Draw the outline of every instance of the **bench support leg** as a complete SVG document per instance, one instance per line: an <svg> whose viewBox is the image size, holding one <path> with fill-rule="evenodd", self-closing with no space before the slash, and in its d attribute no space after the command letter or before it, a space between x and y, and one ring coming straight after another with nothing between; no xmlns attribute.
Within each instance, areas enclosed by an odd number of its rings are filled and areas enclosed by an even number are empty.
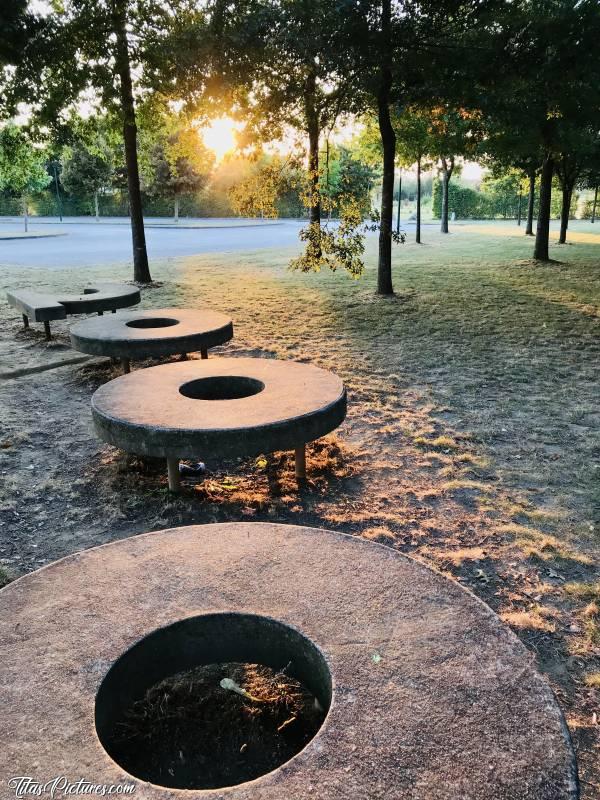
<svg viewBox="0 0 600 800"><path fill-rule="evenodd" d="M204 349L201 349L201 359L204 360L208 359L208 351L205 347Z"/></svg>
<svg viewBox="0 0 600 800"><path fill-rule="evenodd" d="M295 448L295 472L296 478L299 482L306 480L306 451L304 444Z"/></svg>
<svg viewBox="0 0 600 800"><path fill-rule="evenodd" d="M126 374L130 373L130 359L124 358L122 358L122 363L123 373Z"/></svg>
<svg viewBox="0 0 600 800"><path fill-rule="evenodd" d="M49 321L44 321L45 336L46 340L51 340L51 336L50 325Z"/></svg>
<svg viewBox="0 0 600 800"><path fill-rule="evenodd" d="M97 312L98 316L102 316L103 315L103 311L99 311Z"/></svg>
<svg viewBox="0 0 600 800"><path fill-rule="evenodd" d="M170 492L179 493L181 490L181 482L179 468L179 458L167 458L168 482Z"/></svg>
<svg viewBox="0 0 600 800"><path fill-rule="evenodd" d="M188 360L188 356L187 353L182 353L181 356L181 361L186 361Z"/></svg>
<svg viewBox="0 0 600 800"><path fill-rule="evenodd" d="M116 314L116 309L112 309L112 313L115 314Z"/></svg>
<svg viewBox="0 0 600 800"><path fill-rule="evenodd" d="M23 320L23 325L25 329L29 328L29 319L27 315L23 314L22 316Z"/></svg>

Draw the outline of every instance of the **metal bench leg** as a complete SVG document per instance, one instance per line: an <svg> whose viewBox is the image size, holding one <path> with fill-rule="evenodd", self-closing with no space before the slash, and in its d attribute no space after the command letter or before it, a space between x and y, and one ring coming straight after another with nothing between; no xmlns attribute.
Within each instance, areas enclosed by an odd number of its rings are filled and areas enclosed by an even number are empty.
<svg viewBox="0 0 600 800"><path fill-rule="evenodd" d="M122 358L122 361L123 373L126 374L130 373L130 360L126 358Z"/></svg>
<svg viewBox="0 0 600 800"><path fill-rule="evenodd" d="M98 316L102 316L104 312L103 311L99 311L97 312Z"/></svg>
<svg viewBox="0 0 600 800"><path fill-rule="evenodd" d="M295 448L295 474L298 481L302 481L306 479L306 455L305 444Z"/></svg>
<svg viewBox="0 0 600 800"><path fill-rule="evenodd" d="M23 325L25 329L29 328L29 319L27 315L23 314L22 316L23 320Z"/></svg>
<svg viewBox="0 0 600 800"><path fill-rule="evenodd" d="M114 314L116 314L116 309L113 309L112 312Z"/></svg>
<svg viewBox="0 0 600 800"><path fill-rule="evenodd" d="M178 493L181 489L181 482L179 468L179 458L167 458L168 480L169 489L171 492Z"/></svg>
<svg viewBox="0 0 600 800"><path fill-rule="evenodd" d="M204 349L201 349L201 359L203 360L208 359L208 351L205 347Z"/></svg>
<svg viewBox="0 0 600 800"><path fill-rule="evenodd" d="M46 340L51 340L51 334L50 325L49 321L44 321L45 336Z"/></svg>

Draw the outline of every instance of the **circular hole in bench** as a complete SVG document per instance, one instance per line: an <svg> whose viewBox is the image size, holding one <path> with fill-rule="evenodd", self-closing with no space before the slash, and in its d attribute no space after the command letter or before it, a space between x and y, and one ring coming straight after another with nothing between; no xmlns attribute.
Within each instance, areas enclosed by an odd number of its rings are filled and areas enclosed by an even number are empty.
<svg viewBox="0 0 600 800"><path fill-rule="evenodd" d="M178 324L178 320L167 318L139 318L141 319L136 319L126 322L126 326L134 328L146 329L170 327Z"/></svg>
<svg viewBox="0 0 600 800"><path fill-rule="evenodd" d="M98 738L111 758L129 773L145 781L174 789L211 789L237 785L273 771L299 753L319 731L331 703L332 683L326 660L319 648L299 631L272 618L248 614L226 613L192 617L154 631L125 652L113 665L101 683L96 699L95 721Z"/></svg>
<svg viewBox="0 0 600 800"><path fill-rule="evenodd" d="M180 386L179 390L182 395L191 399L206 400L226 400L246 398L257 394L264 390L265 386L261 381L252 378L239 376L211 376L190 381Z"/></svg>

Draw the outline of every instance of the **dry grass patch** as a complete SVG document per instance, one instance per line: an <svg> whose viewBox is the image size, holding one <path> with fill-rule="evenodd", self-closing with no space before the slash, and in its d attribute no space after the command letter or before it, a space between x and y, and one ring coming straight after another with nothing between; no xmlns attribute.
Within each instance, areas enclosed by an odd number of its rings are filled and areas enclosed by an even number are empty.
<svg viewBox="0 0 600 800"><path fill-rule="evenodd" d="M382 544L391 546L395 543L396 538L393 532L388 528L383 526L379 526L375 527L369 527L362 530L360 534L362 538Z"/></svg>
<svg viewBox="0 0 600 800"><path fill-rule="evenodd" d="M537 607L529 610L523 610L505 611L501 613L501 618L512 627L521 631L529 630L541 632L554 633L556 630L556 625L551 618L553 612L546 609Z"/></svg>

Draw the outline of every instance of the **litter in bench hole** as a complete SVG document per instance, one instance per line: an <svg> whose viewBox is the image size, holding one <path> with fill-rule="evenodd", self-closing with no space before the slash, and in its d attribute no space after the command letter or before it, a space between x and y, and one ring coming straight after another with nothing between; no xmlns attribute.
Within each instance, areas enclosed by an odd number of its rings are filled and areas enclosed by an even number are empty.
<svg viewBox="0 0 600 800"><path fill-rule="evenodd" d="M181 476L185 476L196 477L201 475L205 475L207 471L204 463L202 462L191 463L179 462L179 472Z"/></svg>

